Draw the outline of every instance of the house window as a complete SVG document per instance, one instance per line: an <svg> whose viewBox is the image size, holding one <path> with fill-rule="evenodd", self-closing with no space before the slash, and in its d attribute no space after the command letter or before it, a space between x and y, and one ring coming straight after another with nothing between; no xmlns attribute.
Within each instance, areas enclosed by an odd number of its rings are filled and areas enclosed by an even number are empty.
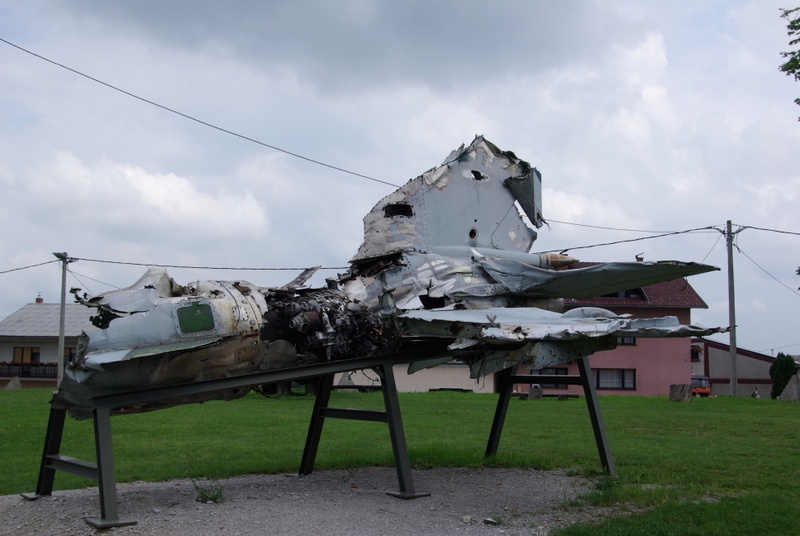
<svg viewBox="0 0 800 536"><path fill-rule="evenodd" d="M644 294L641 288L636 288L634 289L630 289L604 295L602 297L609 298L621 298L644 299Z"/></svg>
<svg viewBox="0 0 800 536"><path fill-rule="evenodd" d="M636 338L632 337L617 337L617 345L620 346L635 346L636 344Z"/></svg>
<svg viewBox="0 0 800 536"><path fill-rule="evenodd" d="M14 347L13 358L13 363L38 363L40 360L40 347Z"/></svg>
<svg viewBox="0 0 800 536"><path fill-rule="evenodd" d="M566 376L568 371L566 367L553 367L551 368L543 368L532 372L532 374L551 375L561 375ZM567 384L555 383L541 383L540 387L544 389L565 389L569 386Z"/></svg>
<svg viewBox="0 0 800 536"><path fill-rule="evenodd" d="M596 387L598 389L636 390L635 369L595 369Z"/></svg>

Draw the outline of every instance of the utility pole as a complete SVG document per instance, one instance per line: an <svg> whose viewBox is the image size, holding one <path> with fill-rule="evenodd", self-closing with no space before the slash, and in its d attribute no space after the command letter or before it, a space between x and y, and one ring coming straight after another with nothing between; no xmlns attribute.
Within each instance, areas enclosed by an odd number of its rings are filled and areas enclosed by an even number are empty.
<svg viewBox="0 0 800 536"><path fill-rule="evenodd" d="M729 335L730 369L730 396L736 396L738 380L737 373L737 360L736 331L735 304L734 275L733 252L733 242L734 234L732 231L732 222L728 220L726 226L727 261L728 263L728 290L729 312L729 324L730 328Z"/></svg>
<svg viewBox="0 0 800 536"><path fill-rule="evenodd" d="M60 387L64 372L65 360L64 354L65 352L65 311L66 289L66 276L68 263L73 262L75 259L69 257L67 252L61 253L52 253L55 257L62 261L62 271L61 290L60 311L58 349L58 365L57 388Z"/></svg>

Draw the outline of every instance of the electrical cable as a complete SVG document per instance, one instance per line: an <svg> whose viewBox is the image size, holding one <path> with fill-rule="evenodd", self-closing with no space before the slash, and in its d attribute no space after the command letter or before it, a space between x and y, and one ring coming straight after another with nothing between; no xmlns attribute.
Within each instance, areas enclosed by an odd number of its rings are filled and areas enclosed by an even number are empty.
<svg viewBox="0 0 800 536"><path fill-rule="evenodd" d="M737 244L736 246L737 250L768 276L774 280L782 286L787 289L794 294L800 296L800 292L798 292L785 284L778 279L761 266L742 250Z"/></svg>
<svg viewBox="0 0 800 536"><path fill-rule="evenodd" d="M51 64L59 67L106 87L148 104L216 130L305 161L337 171L393 187L400 187L395 184L329 164L299 154L255 139L218 126L195 117L137 95L72 68L17 45L1 37L1 41L19 50Z"/></svg>
<svg viewBox="0 0 800 536"><path fill-rule="evenodd" d="M717 239L708 252L703 258L700 262L701 264L705 262L705 261L710 255L716 247L724 235L720 233Z"/></svg>
<svg viewBox="0 0 800 536"><path fill-rule="evenodd" d="M119 289L120 287L98 280L82 274L79 274L70 269L66 270L74 277L76 281L81 284L82 287L88 287L80 278L87 279L115 289Z"/></svg>
<svg viewBox="0 0 800 536"><path fill-rule="evenodd" d="M604 230L628 232L651 233L663 234L672 232L674 231L658 230L646 230L632 229L608 227L596 225L585 224L549 219L548 218L546 223L555 223L595 229Z"/></svg>
<svg viewBox="0 0 800 536"><path fill-rule="evenodd" d="M751 229L764 231L777 233L784 234L800 236L800 232L796 232L780 230L766 228L744 225L740 227L739 231L746 229Z"/></svg>
<svg viewBox="0 0 800 536"><path fill-rule="evenodd" d="M542 251L537 253L554 253L566 254L568 251L580 249L586 249L604 246L616 245L624 243L629 243L671 236L713 229L716 228L711 226L680 231L667 232L656 235L609 242L590 245L578 246L562 249L557 249Z"/></svg>
<svg viewBox="0 0 800 536"><path fill-rule="evenodd" d="M773 348L770 349L770 352L774 352L774 350L779 350L787 348L796 346L800 346L800 342L796 343L790 344L789 345L785 345ZM764 353L766 352L761 352Z"/></svg>
<svg viewBox="0 0 800 536"><path fill-rule="evenodd" d="M9 270L0 271L0 275L12 272L17 271L23 270L40 266L57 262L60 262L60 260L57 259L53 260L35 264L21 267L17 268L7 269Z"/></svg>
<svg viewBox="0 0 800 536"><path fill-rule="evenodd" d="M203 266L164 264L131 262L71 257L76 261L94 262L99 263L126 265L134 266L157 267L169 268L192 269L221 270L259 271L300 271L308 269L308 267L284 267L280 268L256 267L225 267ZM318 270L344 270L349 269L349 267L319 267Z"/></svg>

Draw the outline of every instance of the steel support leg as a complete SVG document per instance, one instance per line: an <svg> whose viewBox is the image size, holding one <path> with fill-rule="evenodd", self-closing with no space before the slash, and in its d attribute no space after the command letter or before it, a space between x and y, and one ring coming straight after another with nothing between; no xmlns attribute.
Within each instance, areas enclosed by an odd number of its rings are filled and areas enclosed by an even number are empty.
<svg viewBox="0 0 800 536"><path fill-rule="evenodd" d="M375 369L381 377L383 395L392 446L400 489L399 493L389 492L390 495L405 499L410 499L431 495L427 493L415 493L410 466L410 462L407 447L399 404L395 379L392 365L383 365Z"/></svg>
<svg viewBox="0 0 800 536"><path fill-rule="evenodd" d="M66 409L62 408L56 408L51 406L45 438L41 463L40 470L35 493L30 493L22 494L23 497L29 500L34 500L44 496L49 496L52 492L56 470L49 462L51 456L58 456L60 449L66 415Z"/></svg>
<svg viewBox="0 0 800 536"><path fill-rule="evenodd" d="M299 475L307 475L312 473L324 423L324 409L328 407L334 379L334 374L329 374L319 378L316 397L300 468Z"/></svg>
<svg viewBox="0 0 800 536"><path fill-rule="evenodd" d="M513 386L511 380L514 367L510 367L497 373L499 396L489 438L485 453L485 457L495 456L497 451L505 420Z"/></svg>
<svg viewBox="0 0 800 536"><path fill-rule="evenodd" d="M94 527L104 529L119 526L136 524L136 520L123 520L118 517L117 500L110 417L111 415L110 408L94 408L93 414L97 468L97 475L100 499L101 513L101 518L85 518L86 522Z"/></svg>
<svg viewBox="0 0 800 536"><path fill-rule="evenodd" d="M616 476L616 472L613 458L611 452L604 423L599 405L592 372L587 355L577 361L583 386L595 438L602 467L610 476Z"/></svg>
<svg viewBox="0 0 800 536"><path fill-rule="evenodd" d="M316 397L299 473L301 475L310 475L313 469L324 423L325 417L384 422L388 424L400 489L399 493L390 492L391 495L406 499L430 495L426 493L415 493L399 405L396 386L391 364L374 367L381 379L385 411L336 408L329 407L334 378L333 374L320 377Z"/></svg>

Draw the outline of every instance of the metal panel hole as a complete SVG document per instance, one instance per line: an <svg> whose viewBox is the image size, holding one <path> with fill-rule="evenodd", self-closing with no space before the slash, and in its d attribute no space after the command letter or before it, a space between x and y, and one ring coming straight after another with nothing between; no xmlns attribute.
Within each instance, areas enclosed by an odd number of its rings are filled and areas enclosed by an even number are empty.
<svg viewBox="0 0 800 536"><path fill-rule="evenodd" d="M413 213L412 206L408 204L402 203L397 204L389 204L384 207L384 214L386 218L393 217L413 217Z"/></svg>

